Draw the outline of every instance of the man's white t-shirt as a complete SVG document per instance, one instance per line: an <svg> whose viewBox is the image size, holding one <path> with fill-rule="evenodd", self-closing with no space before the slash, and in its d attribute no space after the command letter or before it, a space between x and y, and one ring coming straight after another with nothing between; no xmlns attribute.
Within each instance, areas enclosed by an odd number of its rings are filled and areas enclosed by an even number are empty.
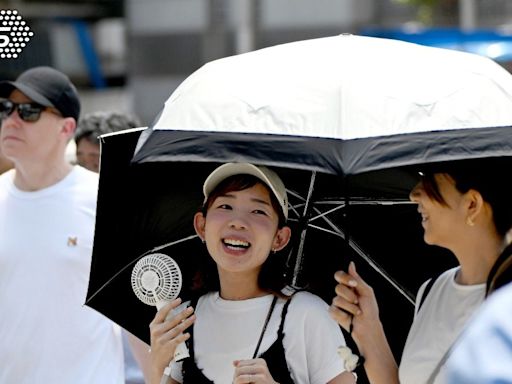
<svg viewBox="0 0 512 384"><path fill-rule="evenodd" d="M108 319L94 310L84 305L88 286L94 230L98 178L96 174L77 166L62 180L47 188L32 192L21 191L13 185L14 170L0 175L0 383L105 384L120 384L124 382L122 348L120 330Z"/></svg>

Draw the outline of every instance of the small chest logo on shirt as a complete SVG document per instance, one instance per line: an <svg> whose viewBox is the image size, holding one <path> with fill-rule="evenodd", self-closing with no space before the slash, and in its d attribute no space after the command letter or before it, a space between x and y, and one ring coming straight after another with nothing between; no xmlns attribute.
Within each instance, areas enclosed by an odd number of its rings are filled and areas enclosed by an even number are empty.
<svg viewBox="0 0 512 384"><path fill-rule="evenodd" d="M78 240L76 236L68 236L67 242L67 246L72 247L78 246L77 245Z"/></svg>

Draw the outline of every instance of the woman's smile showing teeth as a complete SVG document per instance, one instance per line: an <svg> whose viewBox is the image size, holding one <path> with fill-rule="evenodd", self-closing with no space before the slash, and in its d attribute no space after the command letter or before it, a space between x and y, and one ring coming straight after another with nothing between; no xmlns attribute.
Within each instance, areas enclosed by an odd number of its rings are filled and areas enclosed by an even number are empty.
<svg viewBox="0 0 512 384"><path fill-rule="evenodd" d="M250 247L250 243L246 241L242 240L234 239L223 239L222 241L224 245L228 248L232 250L241 251L248 249Z"/></svg>
<svg viewBox="0 0 512 384"><path fill-rule="evenodd" d="M428 219L429 218L427 213L420 209L418 209L418 213L420 214L422 221L422 222L426 222Z"/></svg>

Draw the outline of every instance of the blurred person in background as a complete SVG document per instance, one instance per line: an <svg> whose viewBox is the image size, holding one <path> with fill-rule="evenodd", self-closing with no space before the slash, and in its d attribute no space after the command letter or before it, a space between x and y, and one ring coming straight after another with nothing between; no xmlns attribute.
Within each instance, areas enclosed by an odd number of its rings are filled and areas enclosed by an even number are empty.
<svg viewBox="0 0 512 384"><path fill-rule="evenodd" d="M120 384L124 383L122 340L119 327L102 315L84 305L88 286L92 252L98 183L98 175L81 167L70 164L65 155L66 147L74 135L80 111L80 101L75 87L66 75L50 67L34 67L20 74L16 81L0 81L0 146L3 154L15 167L0 176L0 383L105 384Z"/></svg>
<svg viewBox="0 0 512 384"><path fill-rule="evenodd" d="M512 284L509 283L492 294L476 314L467 327L454 347L452 353L447 362L447 384L512 384L512 321Z"/></svg>
<svg viewBox="0 0 512 384"><path fill-rule="evenodd" d="M490 296L486 303L479 309L455 345L452 353L447 360L447 382L451 384L463 383L472 384L512 384L512 323L510 319L512 315L512 231L508 231L507 236L509 244L502 253L493 267L487 280L487 291Z"/></svg>
<svg viewBox="0 0 512 384"><path fill-rule="evenodd" d="M459 262L459 266L449 269L422 284L417 295L414 316L398 368L388 343L385 331L379 317L379 308L374 290L357 272L354 263L350 264L348 272L338 271L335 276L338 283L331 311L332 315L352 336L365 360L364 367L370 382L383 384L400 383L404 384L445 383L445 363L464 328L492 288L486 281L495 281L494 288L506 281L506 275L493 273L498 261L510 255L510 238L508 234L512 227L512 207L509 190L503 186L503 169L509 168L509 163L502 159L471 159L460 163L425 166L421 180L410 194L410 200L417 204L424 233L424 241L428 244L442 247L450 250Z"/></svg>
<svg viewBox="0 0 512 384"><path fill-rule="evenodd" d="M76 151L76 163L98 174L100 165L100 147L99 136L105 134L137 127L140 126L139 120L134 116L117 112L111 112L99 111L84 115L79 121L77 130L75 135ZM149 372L149 356L148 352L149 346L138 338L123 330L122 332L125 367L125 374L126 384L144 384L144 378Z"/></svg>
<svg viewBox="0 0 512 384"><path fill-rule="evenodd" d="M78 164L94 172L99 172L100 154L100 149L99 136L108 133L139 127L140 123L136 117L126 114L115 112L96 112L85 115L79 122L75 136L76 150L76 160Z"/></svg>

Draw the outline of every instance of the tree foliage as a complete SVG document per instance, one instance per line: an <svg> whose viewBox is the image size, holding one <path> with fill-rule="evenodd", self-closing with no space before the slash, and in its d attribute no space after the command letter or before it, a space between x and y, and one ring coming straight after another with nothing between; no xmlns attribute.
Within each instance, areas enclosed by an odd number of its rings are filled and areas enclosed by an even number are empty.
<svg viewBox="0 0 512 384"><path fill-rule="evenodd" d="M441 12L450 14L456 11L458 2L457 0L393 0L397 3L404 5L416 7L417 10L416 15L417 20L426 25L432 25L434 16L436 9Z"/></svg>

